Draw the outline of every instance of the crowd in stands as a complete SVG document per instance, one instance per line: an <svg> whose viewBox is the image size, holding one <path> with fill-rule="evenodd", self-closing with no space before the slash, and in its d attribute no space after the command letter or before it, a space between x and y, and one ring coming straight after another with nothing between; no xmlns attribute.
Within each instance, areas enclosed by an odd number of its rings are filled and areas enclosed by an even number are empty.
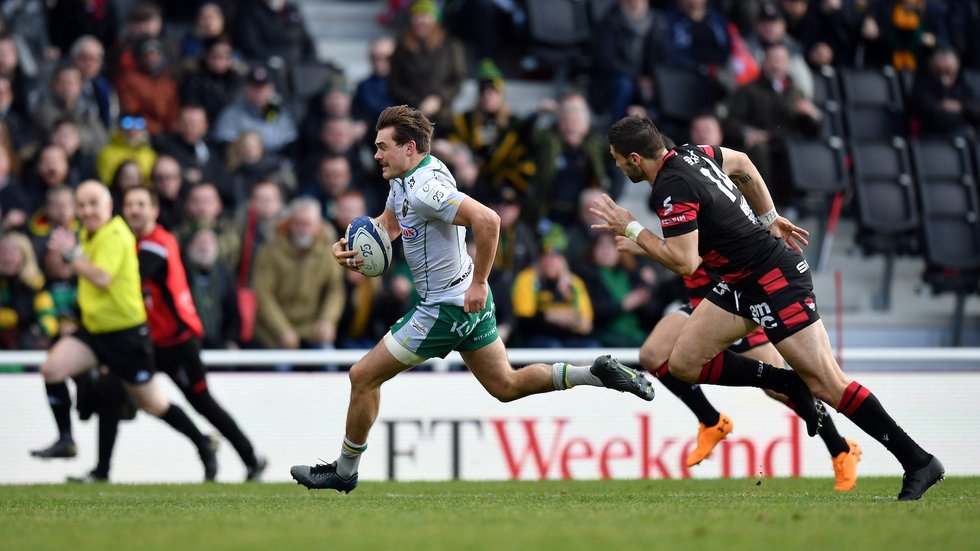
<svg viewBox="0 0 980 551"><path fill-rule="evenodd" d="M362 348L374 345L416 298L405 264L395 264L383 278L369 278L339 268L329 250L354 217L382 212L388 189L373 158L374 121L384 107L405 103L416 106L437 123L432 152L451 166L460 189L493 207L501 217L501 235L491 281L502 337L515 347L639 346L668 303L684 299L675 276L648 261L619 253L611 237L592 231L588 205L601 192L617 197L625 185L609 154L603 131L625 114L648 114L680 142L718 144L746 150L765 175L779 207L792 207L795 191L788 185L786 140L826 135L828 112L815 96L815 77L825 67L895 67L907 85L907 131L915 135L975 135L980 123L980 92L965 82L962 69L980 70L980 7L976 1L904 0L588 0L590 33L585 60L561 94L530 113L515 113L505 101L513 53L536 40L529 31L527 0L389 0L380 18L392 31L369 44L370 76L356 83L345 78L342 60L311 94L300 94L295 73L319 60L298 6L292 0L142 1L24 0L0 5L0 349L41 349L75 328L74 277L61 258L46 251L46 239L54 227L77 229L72 190L85 180L99 179L117 199L128 187L147 186L160 197L160 223L178 238L208 348ZM662 99L672 81L657 78L663 68L687 71L703 78L713 98L706 108L681 120L668 117ZM477 81L476 105L460 113L453 104L468 77Z"/></svg>

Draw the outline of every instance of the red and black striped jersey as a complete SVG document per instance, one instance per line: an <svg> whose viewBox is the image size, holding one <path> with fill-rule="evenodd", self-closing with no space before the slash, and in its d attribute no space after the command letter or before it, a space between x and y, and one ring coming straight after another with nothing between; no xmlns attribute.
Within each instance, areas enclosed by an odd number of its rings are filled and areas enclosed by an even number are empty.
<svg viewBox="0 0 980 551"><path fill-rule="evenodd" d="M723 162L721 148L714 146L697 146L685 145L670 149L665 156L653 186L649 206L659 217L665 238L674 237L698 230L698 249L704 265L725 283L733 284L751 274L768 271L775 263L777 258L788 250L781 240L756 223L754 214L746 199L721 168Z"/></svg>
<svg viewBox="0 0 980 551"><path fill-rule="evenodd" d="M202 324L195 308L176 240L173 235L158 224L153 231L137 240L139 267L150 335L154 346L165 347L175 346L193 337L203 337L204 333Z"/></svg>

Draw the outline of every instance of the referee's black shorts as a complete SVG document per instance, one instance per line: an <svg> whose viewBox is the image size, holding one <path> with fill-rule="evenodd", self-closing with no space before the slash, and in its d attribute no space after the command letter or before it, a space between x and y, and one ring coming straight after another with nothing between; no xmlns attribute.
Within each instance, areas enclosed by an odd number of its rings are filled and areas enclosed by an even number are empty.
<svg viewBox="0 0 980 551"><path fill-rule="evenodd" d="M110 371L129 384L138 385L150 382L155 371L153 348L149 335L149 328L144 324L131 328L112 332L93 334L81 327L72 335L91 349L99 362L107 366Z"/></svg>

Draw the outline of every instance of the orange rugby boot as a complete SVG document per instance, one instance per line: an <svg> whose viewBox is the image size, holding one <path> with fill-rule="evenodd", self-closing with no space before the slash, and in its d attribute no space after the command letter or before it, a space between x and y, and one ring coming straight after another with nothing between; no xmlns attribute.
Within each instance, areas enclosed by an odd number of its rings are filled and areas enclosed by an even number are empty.
<svg viewBox="0 0 980 551"><path fill-rule="evenodd" d="M856 486L857 480L857 464L860 460L862 449L856 441L847 438L846 441L849 446L849 451L840 453L832 460L835 478L835 484L834 489L838 491L850 491Z"/></svg>
<svg viewBox="0 0 980 551"><path fill-rule="evenodd" d="M733 424L730 418L724 413L719 413L719 421L711 427L707 427L703 424L699 424L697 442L696 448L687 456L686 461L688 467L692 467L698 464L709 456L716 445L724 439L732 430Z"/></svg>

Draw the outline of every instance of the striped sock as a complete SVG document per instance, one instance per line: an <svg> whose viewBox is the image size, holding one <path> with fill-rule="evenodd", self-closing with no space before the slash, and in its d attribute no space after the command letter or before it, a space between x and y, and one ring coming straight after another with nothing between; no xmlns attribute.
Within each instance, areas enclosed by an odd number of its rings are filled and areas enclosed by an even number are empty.
<svg viewBox="0 0 980 551"><path fill-rule="evenodd" d="M856 381L852 381L845 390L836 410L845 415L860 428L884 446L899 460L906 472L920 468L930 461L931 456L920 447L888 414L874 395Z"/></svg>
<svg viewBox="0 0 980 551"><path fill-rule="evenodd" d="M565 390L580 385L587 385L600 387L604 386L600 380L591 373L591 366L576 366L563 362L553 364L552 378L554 386L556 390Z"/></svg>
<svg viewBox="0 0 980 551"><path fill-rule="evenodd" d="M344 478L349 478L357 473L360 459L362 454L368 448L367 444L358 444L354 443L345 437L342 446L341 453L337 461L337 467L336 471L338 475Z"/></svg>

